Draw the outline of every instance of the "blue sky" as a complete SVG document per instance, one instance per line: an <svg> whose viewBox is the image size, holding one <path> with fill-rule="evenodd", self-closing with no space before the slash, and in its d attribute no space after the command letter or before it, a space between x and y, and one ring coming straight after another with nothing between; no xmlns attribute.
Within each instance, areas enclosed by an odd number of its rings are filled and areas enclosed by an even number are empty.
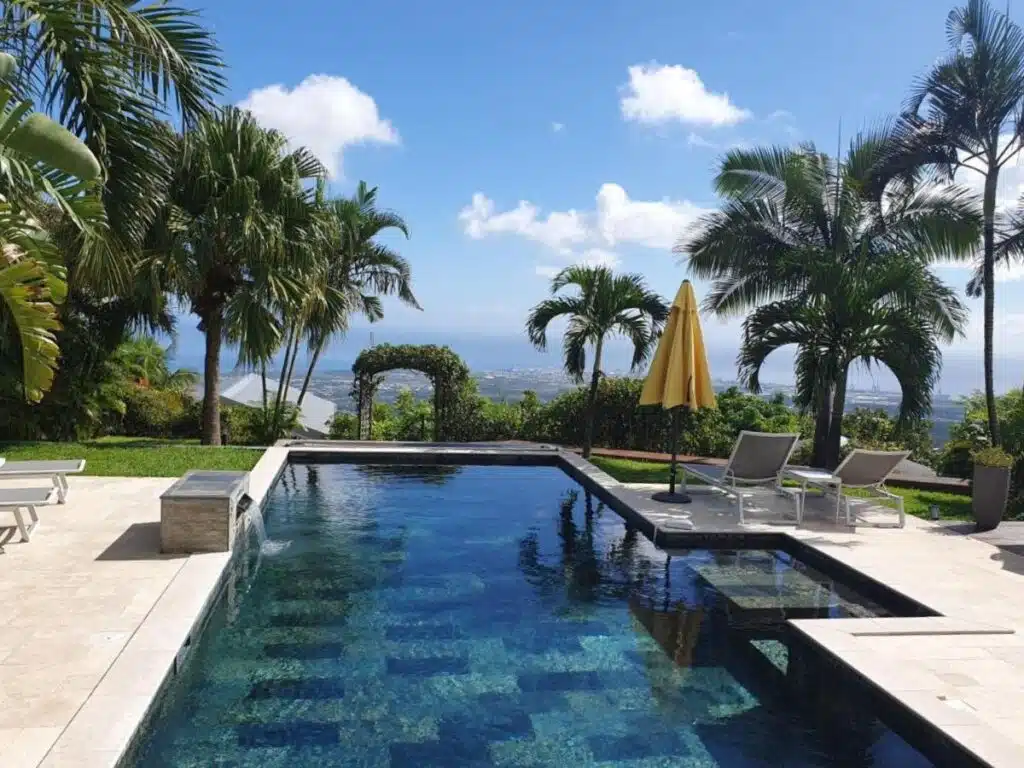
<svg viewBox="0 0 1024 768"><path fill-rule="evenodd" d="M520 332L528 309L545 295L550 272L574 261L599 261L642 274L669 299L686 273L669 248L682 227L716 202L710 184L716 159L730 145L811 141L834 153L840 122L845 136L898 108L910 84L945 48L944 22L951 0L767 3L744 0L716 4L646 1L474 3L450 1L355 4L306 0L291 15L270 4L220 0L203 9L203 19L214 28L230 66L228 101L250 107L264 123L313 148L334 170L333 191L347 194L360 178L380 187L381 202L406 216L412 239L398 244L411 262L423 313L388 303L385 320L373 328L376 341L431 341L476 350L506 349L511 364L557 366L557 353L531 355ZM1012 272L998 286L997 350L999 386L1019 385L1024 373L1018 349L1024 336L1024 285ZM947 356L947 391L965 391L980 385L980 313L975 310L970 331ZM730 378L741 321L705 320L705 332L716 376ZM327 361L350 361L369 337L358 322L347 340L333 347ZM182 360L194 358L201 345L192 318L181 317L178 351ZM1013 200L1024 182L1024 168L1008 173L1004 194ZM943 267L940 274L961 289L969 275L965 268ZM466 351L472 365L495 365L481 353ZM782 357L768 368L786 378L788 362ZM626 359L619 349L612 353L612 366Z"/></svg>

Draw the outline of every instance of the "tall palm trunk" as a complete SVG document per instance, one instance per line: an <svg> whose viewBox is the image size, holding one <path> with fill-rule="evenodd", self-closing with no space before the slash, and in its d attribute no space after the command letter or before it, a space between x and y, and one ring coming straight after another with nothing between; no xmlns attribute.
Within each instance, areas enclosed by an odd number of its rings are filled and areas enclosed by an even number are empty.
<svg viewBox="0 0 1024 768"><path fill-rule="evenodd" d="M324 346L322 342L314 348L297 400L297 406L301 408L302 403L306 394L315 368Z"/></svg>
<svg viewBox="0 0 1024 768"><path fill-rule="evenodd" d="M288 393L294 370L300 340L300 336L297 326L293 326L289 331L286 341L285 352L272 415L272 431L275 436L280 436L283 431L283 417L287 405Z"/></svg>
<svg viewBox="0 0 1024 768"><path fill-rule="evenodd" d="M835 386L831 407L831 414L824 467L828 469L834 469L839 464L841 451L843 418L845 409L848 370L843 366Z"/></svg>
<svg viewBox="0 0 1024 768"><path fill-rule="evenodd" d="M994 224L998 168L994 167L994 163L990 163L990 168L985 180L983 207L984 226L983 235L983 258L984 368L985 393L989 432L993 445L1000 445L1000 439L994 385L993 346L994 323Z"/></svg>
<svg viewBox="0 0 1024 768"><path fill-rule="evenodd" d="M591 454L596 418L596 403L599 384L601 359L602 354L603 338L599 338L595 345L594 363L588 397L584 439L582 449L583 458L588 459Z"/></svg>
<svg viewBox="0 0 1024 768"><path fill-rule="evenodd" d="M812 467L824 467L827 462L827 450L831 419L831 413L832 405L830 388L820 385L815 401L815 427L812 442L812 455L810 461Z"/></svg>
<svg viewBox="0 0 1024 768"><path fill-rule="evenodd" d="M275 420L278 410L280 409L286 386L286 377L292 351L292 344L294 328L290 328L286 337L285 352L282 362L277 389L274 402Z"/></svg>
<svg viewBox="0 0 1024 768"><path fill-rule="evenodd" d="M201 444L217 446L221 445L219 386L220 367L219 361L223 332L223 320L221 308L207 312L203 320L205 335L204 384Z"/></svg>
<svg viewBox="0 0 1024 768"><path fill-rule="evenodd" d="M287 402L287 393L291 385L298 353L299 347L301 340L299 331L296 329L293 340L292 347L291 358L285 376L284 396L282 400L282 405Z"/></svg>

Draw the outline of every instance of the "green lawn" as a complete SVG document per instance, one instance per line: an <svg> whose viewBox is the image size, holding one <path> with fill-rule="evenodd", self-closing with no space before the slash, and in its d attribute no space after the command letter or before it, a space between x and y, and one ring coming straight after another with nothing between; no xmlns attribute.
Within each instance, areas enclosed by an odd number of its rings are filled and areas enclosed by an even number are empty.
<svg viewBox="0 0 1024 768"><path fill-rule="evenodd" d="M891 491L903 497L906 513L924 518L928 518L930 505L935 504L939 506L942 519L971 519L971 497L966 495L890 487ZM634 483L668 483L669 469L667 463L646 462L598 456L592 456L590 462L621 482Z"/></svg>
<svg viewBox="0 0 1024 768"><path fill-rule="evenodd" d="M86 459L85 475L99 476L148 477L178 477L192 469L223 470L250 470L262 455L262 451L240 447L212 447L200 446L197 441L173 441L139 438L110 437L91 441L62 443L42 442L0 443L0 456L10 461L23 460Z"/></svg>

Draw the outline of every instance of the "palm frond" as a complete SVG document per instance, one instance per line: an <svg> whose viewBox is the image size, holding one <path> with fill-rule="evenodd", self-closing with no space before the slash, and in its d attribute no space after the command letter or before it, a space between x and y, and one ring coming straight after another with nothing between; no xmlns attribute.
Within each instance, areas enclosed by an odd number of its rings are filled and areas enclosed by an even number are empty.
<svg viewBox="0 0 1024 768"><path fill-rule="evenodd" d="M560 317L570 317L584 314L586 309L582 301L577 297L567 297L561 296L544 300L531 309L527 319L526 328L527 335L531 343L538 349L542 351L547 348L547 329L551 322Z"/></svg>

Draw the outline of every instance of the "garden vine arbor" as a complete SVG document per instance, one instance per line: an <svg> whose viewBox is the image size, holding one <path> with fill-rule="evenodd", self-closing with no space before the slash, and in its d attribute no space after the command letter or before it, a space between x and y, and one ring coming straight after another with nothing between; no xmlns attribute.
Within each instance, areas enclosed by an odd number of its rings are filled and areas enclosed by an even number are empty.
<svg viewBox="0 0 1024 768"><path fill-rule="evenodd" d="M449 439L452 432L449 417L460 396L463 387L469 379L469 369L459 356L446 346L426 345L400 345L380 344L362 351L351 368L354 375L353 394L358 406L358 439L366 440L371 438L372 410L374 397L382 379L381 374L394 370L413 370L421 372L430 378L434 391L434 440L439 442Z"/></svg>

